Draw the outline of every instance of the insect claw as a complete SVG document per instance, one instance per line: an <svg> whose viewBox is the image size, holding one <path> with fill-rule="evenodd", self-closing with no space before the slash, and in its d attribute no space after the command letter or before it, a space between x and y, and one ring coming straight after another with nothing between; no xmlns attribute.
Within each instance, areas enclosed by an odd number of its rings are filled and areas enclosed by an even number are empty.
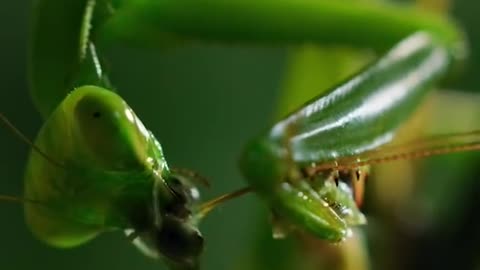
<svg viewBox="0 0 480 270"><path fill-rule="evenodd" d="M132 232L126 232L126 236L128 241L130 242L134 242L139 236L139 232L134 230L130 231Z"/></svg>
<svg viewBox="0 0 480 270"><path fill-rule="evenodd" d="M288 235L293 229L291 225L290 225L277 214L276 214L274 210L272 210L271 220L272 226L272 235L273 239L285 239Z"/></svg>
<svg viewBox="0 0 480 270"><path fill-rule="evenodd" d="M356 181L359 181L362 175L362 174L360 169L356 169L358 170L355 170L356 177Z"/></svg>
<svg viewBox="0 0 480 270"><path fill-rule="evenodd" d="M335 183L335 184L337 188L339 183L340 177L340 171L338 169L334 169L332 172L331 176L333 179ZM335 165L338 166L338 164L335 160Z"/></svg>

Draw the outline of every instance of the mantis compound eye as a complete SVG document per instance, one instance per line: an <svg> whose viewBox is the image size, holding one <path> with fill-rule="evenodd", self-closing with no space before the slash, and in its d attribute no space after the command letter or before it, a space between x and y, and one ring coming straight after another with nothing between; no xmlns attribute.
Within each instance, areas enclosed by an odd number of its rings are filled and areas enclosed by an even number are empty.
<svg viewBox="0 0 480 270"><path fill-rule="evenodd" d="M143 125L123 99L114 93L104 89L92 86L85 86L74 91L79 97L74 105L73 116L74 128L73 133L84 147L87 158L110 169L130 169L140 167L146 158L149 134Z"/></svg>

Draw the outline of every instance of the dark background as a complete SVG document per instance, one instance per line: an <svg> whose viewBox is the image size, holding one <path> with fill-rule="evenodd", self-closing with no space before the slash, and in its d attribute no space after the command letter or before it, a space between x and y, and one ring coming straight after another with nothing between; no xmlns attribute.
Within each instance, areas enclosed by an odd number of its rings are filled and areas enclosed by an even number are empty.
<svg viewBox="0 0 480 270"><path fill-rule="evenodd" d="M205 199L244 185L237 168L237 158L245 141L268 125L271 121L285 67L287 48L252 48L191 45L186 47L167 49L162 51L115 48L108 52L108 64L112 80L124 97L146 125L161 141L170 165L194 169L211 179L212 187L202 193ZM47 247L32 236L24 224L22 206L0 202L0 269L147 269L162 269L163 264L147 259L133 248L120 233L105 234L86 245L70 250L59 250ZM41 119L29 99L26 58L28 33L29 2L17 1L5 1L0 9L0 110L14 123L32 139L41 125ZM203 261L205 269L244 269L245 262L257 257L252 255L258 236L258 220L267 220L266 210L254 196L247 196L222 207L205 220L202 227L207 243ZM480 85L480 32L476 28L480 23L480 2L472 0L458 0L454 2L452 13L466 28L471 42L471 54L469 66L462 77L450 83L450 87L470 91L478 90ZM7 129L0 129L0 194L22 194L22 182L25 163L29 147L22 143ZM470 192L466 196L470 203L463 209L467 213L458 228L440 242L433 235L422 238L415 237L428 251L426 255L442 254L450 250L455 255L455 248L477 239L474 234L477 212L474 198L480 192ZM470 260L466 268L477 264L477 245L473 244L467 247L471 254L457 259ZM428 258L413 258L414 264ZM447 268L448 263L438 266ZM470 189L476 190L475 184Z"/></svg>

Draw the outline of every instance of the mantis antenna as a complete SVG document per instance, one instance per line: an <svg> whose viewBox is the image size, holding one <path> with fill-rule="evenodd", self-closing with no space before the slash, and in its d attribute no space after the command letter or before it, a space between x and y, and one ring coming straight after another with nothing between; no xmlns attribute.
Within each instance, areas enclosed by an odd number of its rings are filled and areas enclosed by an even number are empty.
<svg viewBox="0 0 480 270"><path fill-rule="evenodd" d="M21 204L33 202L32 203L34 202L32 201L18 197L6 195L0 195L0 201L4 201L8 202L19 203Z"/></svg>
<svg viewBox="0 0 480 270"><path fill-rule="evenodd" d="M355 156L344 158L333 162L321 164L308 168L310 173L317 173L328 170L343 170L354 169L363 166L384 163L399 160L409 160L441 155L452 153L465 152L480 150L480 130L473 130L473 131L435 135L430 137L423 138L399 145L393 145L374 150ZM199 217L203 217L219 205L227 201L240 197L253 191L252 187L247 187L225 194L204 203L200 207L198 214Z"/></svg>
<svg viewBox="0 0 480 270"><path fill-rule="evenodd" d="M387 145L378 149L371 150L367 153L379 152L384 153L387 151L397 150L400 149L404 150L409 149L417 149L421 147L426 147L436 145L452 143L456 140L464 140L479 138L480 134L480 130L474 130L470 131L451 133L438 134L422 138L412 140L404 143L392 145Z"/></svg>
<svg viewBox="0 0 480 270"><path fill-rule="evenodd" d="M9 129L13 132L15 136L25 143L30 146L41 156L46 160L54 165L64 169L64 167L62 164L49 156L38 147L26 136L18 129L12 124L4 114L0 112L0 121L4 123L8 129ZM41 202L25 198L15 196L7 195L0 195L0 201L17 203L22 204L27 204L25 203L34 204L42 204Z"/></svg>
<svg viewBox="0 0 480 270"><path fill-rule="evenodd" d="M28 145L36 152L46 160L56 166L61 167L59 168L64 168L64 165L58 161L54 159L48 155L32 142L28 137L12 124L4 114L0 112L0 121L4 123L8 129L9 129L13 132L15 136Z"/></svg>
<svg viewBox="0 0 480 270"><path fill-rule="evenodd" d="M39 201L33 200L19 197L15 196L7 195L0 195L0 201L16 203L23 204L43 204Z"/></svg>
<svg viewBox="0 0 480 270"><path fill-rule="evenodd" d="M219 205L226 202L236 198L240 197L249 193L253 191L254 190L250 187L245 187L238 190L228 193L222 195L218 197L206 202L201 205L199 211L197 215L200 219L201 218L207 215L208 213Z"/></svg>
<svg viewBox="0 0 480 270"><path fill-rule="evenodd" d="M410 160L454 153L474 151L480 150L480 130L475 130L467 132L447 134L443 134L430 137L395 146L396 145L388 146L355 156L349 157L333 162L316 165L308 169L314 173L331 169L340 170L346 170L368 165L377 164L399 160Z"/></svg>

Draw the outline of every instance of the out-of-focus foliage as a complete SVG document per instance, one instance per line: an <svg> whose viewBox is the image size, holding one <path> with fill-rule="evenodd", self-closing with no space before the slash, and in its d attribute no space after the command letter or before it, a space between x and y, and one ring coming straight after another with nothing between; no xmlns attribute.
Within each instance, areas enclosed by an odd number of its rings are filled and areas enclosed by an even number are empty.
<svg viewBox="0 0 480 270"><path fill-rule="evenodd" d="M307 97L319 92L355 70L373 56L368 52L356 52L343 48L314 49L310 46L292 49L275 47L205 46L196 44L173 48L143 51L117 47L108 52L107 67L116 86L148 127L155 133L162 143L170 164L194 169L211 178L212 188L204 191L204 198L244 185L236 167L237 158L245 141L263 128ZM478 154L460 154L413 163L389 164L390 168L379 168L369 182L365 209L370 222L347 247L332 247L303 236L282 241L272 240L267 210L253 195L230 203L215 211L202 225L207 241L203 262L204 269L317 269L319 264L329 269L359 269L370 264L376 269L441 269L445 268L473 269L480 266L478 257L480 234L476 229L480 223L477 213L480 190L478 164L480 159ZM82 247L71 250L58 250L47 247L32 237L25 226L21 206L2 203L0 207L2 243L0 247L0 269L34 269L39 267L50 269L164 269L160 263L147 259L133 248L120 233L107 234ZM0 11L0 31L2 38L0 45L1 72L0 109L32 139L42 123L30 100L26 75L27 30L30 3L21 1L5 1ZM405 136L421 135L418 130L427 133L479 128L478 98L442 95L433 99L416 121L406 128ZM480 32L476 28L480 23L480 2L472 0L458 0L451 3L451 13L464 25L470 42L471 54L463 74L449 81L448 88L477 93L480 89ZM29 148L17 140L7 129L0 130L0 194L22 194L23 169ZM293 88L313 91L296 100L280 97ZM370 262L365 260L366 253L371 257ZM362 238L366 238L368 245L363 245Z"/></svg>

